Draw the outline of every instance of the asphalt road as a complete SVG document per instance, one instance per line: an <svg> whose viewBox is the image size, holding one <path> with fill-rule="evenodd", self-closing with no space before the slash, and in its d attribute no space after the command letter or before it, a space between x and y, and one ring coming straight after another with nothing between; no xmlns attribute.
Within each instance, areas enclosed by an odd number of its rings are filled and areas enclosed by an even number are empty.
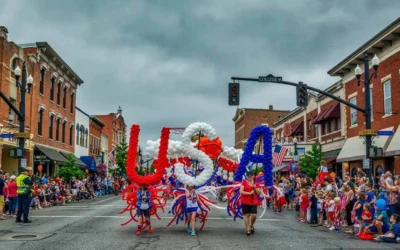
<svg viewBox="0 0 400 250"><path fill-rule="evenodd" d="M168 229L166 226L172 216L167 213L163 214L163 219L152 223L155 230L152 234L146 232L141 236L135 236L136 225L132 223L123 227L119 225L129 219L127 214L119 215L118 212L124 207L124 203L118 196L106 196L98 200L72 204L31 211L31 219L34 223L28 224L15 223L13 218L5 221L0 221L0 249L9 250L16 249L20 250L31 249L39 250L44 249L58 250L81 249L89 250L100 249L205 249L305 249L309 250L318 249L400 249L400 244L385 244L359 240L352 236L341 233L332 232L325 228L317 227L310 227L297 221L292 211L282 215L277 215L268 209L263 218L258 220L256 224L256 234L246 237L242 220L234 221L226 215L225 210L213 208L210 214L205 229L196 236L189 236L183 225L172 225ZM18 235L37 235L32 240L11 238ZM217 205L223 207L223 203Z"/></svg>

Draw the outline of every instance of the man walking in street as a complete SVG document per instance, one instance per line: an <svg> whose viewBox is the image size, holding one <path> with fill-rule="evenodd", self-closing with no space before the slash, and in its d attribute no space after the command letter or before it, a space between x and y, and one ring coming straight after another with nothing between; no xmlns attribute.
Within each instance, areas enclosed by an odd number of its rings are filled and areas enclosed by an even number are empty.
<svg viewBox="0 0 400 250"><path fill-rule="evenodd" d="M17 182L18 206L18 211L16 221L17 223L21 222L26 223L30 223L32 222L28 219L30 203L31 203L31 199L32 187L33 183L30 177L32 169L31 167L27 167L22 170L22 172L17 178L16 182ZM23 220L20 219L23 214Z"/></svg>

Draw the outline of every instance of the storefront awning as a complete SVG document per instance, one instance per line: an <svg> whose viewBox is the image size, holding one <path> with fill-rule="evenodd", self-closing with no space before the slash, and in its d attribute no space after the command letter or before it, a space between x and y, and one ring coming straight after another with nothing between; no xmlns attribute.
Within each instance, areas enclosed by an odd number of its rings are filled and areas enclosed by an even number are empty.
<svg viewBox="0 0 400 250"><path fill-rule="evenodd" d="M93 156L81 156L80 159L81 159L83 163L84 162L88 169L88 170L92 171L96 171L97 170L96 163L96 162Z"/></svg>
<svg viewBox="0 0 400 250"><path fill-rule="evenodd" d="M293 126L292 131L292 135L295 135L299 133L304 133L304 121L300 121L302 122L299 122Z"/></svg>
<svg viewBox="0 0 400 250"><path fill-rule="evenodd" d="M36 144L35 147L41 152L45 155L51 160L61 162L66 162L66 158L62 155L58 152L60 151L54 149L43 146Z"/></svg>
<svg viewBox="0 0 400 250"><path fill-rule="evenodd" d="M336 160L338 158L334 157L327 157L329 158L324 158L324 160L327 164L332 162Z"/></svg>
<svg viewBox="0 0 400 250"><path fill-rule="evenodd" d="M336 161L339 162L354 161L358 160L365 159L366 153L366 147L364 143L364 139L359 137L352 137L347 139L338 156ZM373 138L374 143L373 145L383 149L384 153L388 147L390 141L388 136L379 136L381 137L377 137ZM393 127L389 127L391 128L382 129L381 131L393 131Z"/></svg>
<svg viewBox="0 0 400 250"><path fill-rule="evenodd" d="M323 110L315 117L315 119L311 122L314 124L318 124L321 120L327 111L327 109Z"/></svg>
<svg viewBox="0 0 400 250"><path fill-rule="evenodd" d="M338 103L335 105L333 105L329 108L328 109L321 120L333 119L340 118L340 104Z"/></svg>
<svg viewBox="0 0 400 250"><path fill-rule="evenodd" d="M396 132L392 137L389 145L384 154L386 156L400 155L400 126L399 126L396 131Z"/></svg>
<svg viewBox="0 0 400 250"><path fill-rule="evenodd" d="M281 166L275 167L273 169L273 173L280 171L287 171L286 168L290 168L290 164L288 163L282 165Z"/></svg>
<svg viewBox="0 0 400 250"><path fill-rule="evenodd" d="M75 160L76 165L84 167L86 167L86 164L83 162L78 158L74 155L72 156L76 159ZM61 154L67 159L69 154L72 154L70 153L66 153L62 151L60 151L60 155Z"/></svg>

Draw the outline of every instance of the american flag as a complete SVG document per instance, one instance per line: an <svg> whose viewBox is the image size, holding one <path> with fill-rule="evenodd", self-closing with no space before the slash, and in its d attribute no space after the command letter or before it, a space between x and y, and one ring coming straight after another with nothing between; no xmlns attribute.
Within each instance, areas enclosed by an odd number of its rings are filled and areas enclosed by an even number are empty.
<svg viewBox="0 0 400 250"><path fill-rule="evenodd" d="M275 166L279 166L281 165L286 154L287 154L288 148L286 148L280 145L276 145L272 157L272 162Z"/></svg>
<svg viewBox="0 0 400 250"><path fill-rule="evenodd" d="M113 165L115 165L115 148L113 148L111 152L108 154L109 158Z"/></svg>

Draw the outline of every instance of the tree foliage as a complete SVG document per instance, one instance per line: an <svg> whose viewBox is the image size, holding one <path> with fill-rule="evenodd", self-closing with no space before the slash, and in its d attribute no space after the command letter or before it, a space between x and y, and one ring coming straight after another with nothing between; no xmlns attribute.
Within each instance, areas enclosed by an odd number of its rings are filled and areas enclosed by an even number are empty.
<svg viewBox="0 0 400 250"><path fill-rule="evenodd" d="M322 153L318 144L313 144L311 150L306 152L306 153L302 159L301 157L300 164L300 170L305 173L308 177L314 178L317 176L320 165L322 158Z"/></svg>
<svg viewBox="0 0 400 250"><path fill-rule="evenodd" d="M76 162L76 158L73 154L69 154L67 158L67 161L61 165L57 173L57 175L63 178L66 182L70 182L72 179L72 177L76 177L76 178L80 179L84 178L85 174L83 170L74 162Z"/></svg>
<svg viewBox="0 0 400 250"><path fill-rule="evenodd" d="M112 170L113 174L120 175L125 175L126 173L126 168L127 150L128 146L124 139L116 148L116 159L115 161L117 166L116 168Z"/></svg>

